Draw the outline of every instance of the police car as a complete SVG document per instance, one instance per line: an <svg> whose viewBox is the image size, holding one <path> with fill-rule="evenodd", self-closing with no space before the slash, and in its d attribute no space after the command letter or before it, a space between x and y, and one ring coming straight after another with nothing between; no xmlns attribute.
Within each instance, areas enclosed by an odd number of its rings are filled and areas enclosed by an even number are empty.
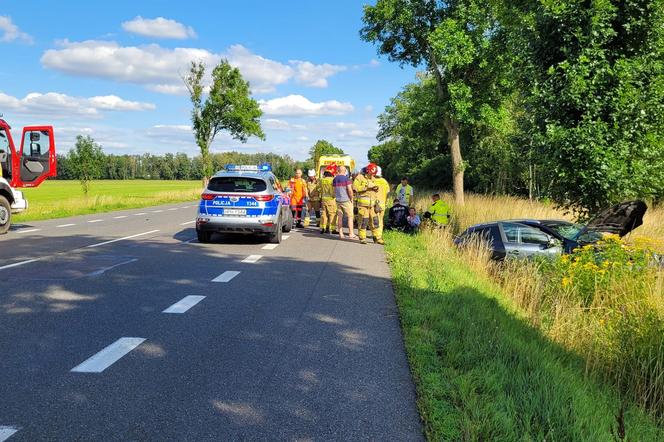
<svg viewBox="0 0 664 442"><path fill-rule="evenodd" d="M213 233L234 233L267 235L271 243L281 243L282 232L289 232L293 224L289 196L282 188L276 176L272 173L270 164L258 165L227 165L224 170L217 173L211 178L206 189L202 194L196 221L196 229L199 242L204 243L209 242Z"/></svg>

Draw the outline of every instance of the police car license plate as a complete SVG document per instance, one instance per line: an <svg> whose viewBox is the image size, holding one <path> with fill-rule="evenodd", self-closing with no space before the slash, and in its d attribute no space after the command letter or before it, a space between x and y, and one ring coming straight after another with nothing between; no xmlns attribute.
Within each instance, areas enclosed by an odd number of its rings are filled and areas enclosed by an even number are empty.
<svg viewBox="0 0 664 442"><path fill-rule="evenodd" d="M223 214L226 215L245 216L246 214L246 209L224 209L224 210Z"/></svg>

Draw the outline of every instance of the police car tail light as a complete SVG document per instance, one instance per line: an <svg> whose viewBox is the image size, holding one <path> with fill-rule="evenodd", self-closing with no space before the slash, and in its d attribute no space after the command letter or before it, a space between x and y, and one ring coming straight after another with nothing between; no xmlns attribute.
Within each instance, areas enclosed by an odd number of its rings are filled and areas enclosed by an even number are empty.
<svg viewBox="0 0 664 442"><path fill-rule="evenodd" d="M274 199L274 195L257 195L252 197L257 201L262 202L266 202L270 201Z"/></svg>
<svg viewBox="0 0 664 442"><path fill-rule="evenodd" d="M210 201L208 200L213 200L216 196L215 194L207 193L202 193L201 196L202 199L205 200Z"/></svg>

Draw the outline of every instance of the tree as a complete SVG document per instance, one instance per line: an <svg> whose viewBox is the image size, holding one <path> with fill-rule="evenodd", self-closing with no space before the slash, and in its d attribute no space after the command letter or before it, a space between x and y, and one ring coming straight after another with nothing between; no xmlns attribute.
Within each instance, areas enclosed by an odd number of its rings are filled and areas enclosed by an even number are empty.
<svg viewBox="0 0 664 442"><path fill-rule="evenodd" d="M587 2L571 0L558 0L554 2L523 3L526 7L511 15L522 18L514 24L511 34L524 62L517 71L523 73L520 79L526 93L527 113L533 117L527 129L541 156L546 159L551 185L549 191L556 202L585 219L605 206L627 198L639 197L656 199L664 194L664 60L664 0L610 0Z"/></svg>
<svg viewBox="0 0 664 442"><path fill-rule="evenodd" d="M454 1L422 0L379 0L375 6L365 6L361 36L364 40L379 43L379 52L400 63L416 66L424 65L435 82L439 103L444 115L441 123L447 133L450 152L455 199L459 205L464 203L464 165L461 149L460 134L463 126L495 111L499 108L510 85L506 75L507 60L502 29L497 19L498 0L460 0Z"/></svg>
<svg viewBox="0 0 664 442"><path fill-rule="evenodd" d="M311 161L314 165L318 164L318 160L322 155L339 154L344 155L344 151L340 148L336 147L331 143L325 140L319 140L310 148L309 152Z"/></svg>
<svg viewBox="0 0 664 442"><path fill-rule="evenodd" d="M70 170L74 178L80 181L83 189L84 195L88 195L91 181L100 177L105 157L101 147L89 136L85 136L77 135L76 142L74 148L68 153L67 162Z"/></svg>
<svg viewBox="0 0 664 442"><path fill-rule="evenodd" d="M260 125L260 119L262 112L258 104L250 95L249 83L243 79L239 69L232 67L227 60L222 60L212 71L212 82L207 98L203 102L205 66L202 62L192 62L189 73L183 80L189 92L193 107L191 115L194 134L196 142L200 149L202 161L202 176L206 182L212 173L212 164L210 158L210 146L218 133L224 130L229 133L231 137L244 143L252 135L264 140L264 134Z"/></svg>

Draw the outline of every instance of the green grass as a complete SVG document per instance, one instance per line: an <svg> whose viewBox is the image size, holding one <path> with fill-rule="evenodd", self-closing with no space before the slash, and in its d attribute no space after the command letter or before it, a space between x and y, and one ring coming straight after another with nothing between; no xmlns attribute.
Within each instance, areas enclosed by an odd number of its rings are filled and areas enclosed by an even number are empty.
<svg viewBox="0 0 664 442"><path fill-rule="evenodd" d="M22 189L29 203L29 210L14 217L15 222L35 220L41 220L148 206L176 202L197 200L201 192L201 181L118 180L101 180L92 182L89 194L85 196L79 181L62 181L54 180L44 182L39 188Z"/></svg>
<svg viewBox="0 0 664 442"><path fill-rule="evenodd" d="M477 274L450 249L434 255L427 248L427 242L436 239L431 236L412 237L388 232L386 236L388 257L390 262L408 356L418 392L418 405L429 440L479 441L498 440L603 441L620 440L616 415L620 414L621 403L615 391L585 376L583 359L552 342L531 326L507 296L487 278ZM664 440L664 430L635 406L627 406L624 413L625 440L636 441Z"/></svg>

